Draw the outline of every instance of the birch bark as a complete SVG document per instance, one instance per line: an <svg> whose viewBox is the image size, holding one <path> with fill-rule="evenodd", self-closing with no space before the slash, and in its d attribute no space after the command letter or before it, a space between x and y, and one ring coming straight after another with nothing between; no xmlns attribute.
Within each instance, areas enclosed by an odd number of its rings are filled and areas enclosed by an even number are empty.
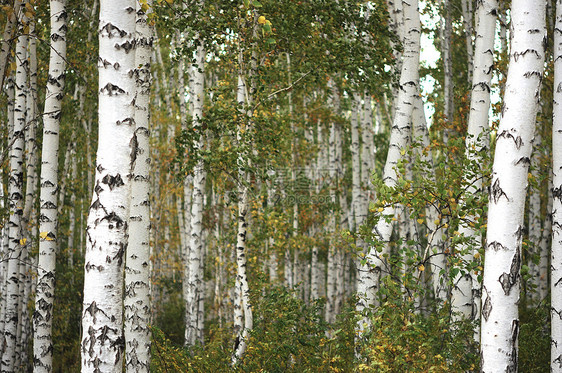
<svg viewBox="0 0 562 373"><path fill-rule="evenodd" d="M554 29L554 76L553 109L552 145L553 167L551 194L552 194L552 228L550 288L551 296L551 373L562 373L562 0L556 0L556 13Z"/></svg>
<svg viewBox="0 0 562 373"><path fill-rule="evenodd" d="M203 159L199 158L194 169L193 180L193 188L191 202L190 234L189 267L189 277L186 304L186 321L185 342L186 346L193 346L197 342L201 343L204 342L197 337L201 334L198 328L198 313L199 303L204 295L202 289L203 285L203 274L202 270L203 256L203 211L204 205L203 200L206 174ZM204 87L204 75L205 51L201 43L197 49L196 56L197 66L193 66L192 74L193 82L193 127L199 135L194 147L198 153L203 150L205 136L201 122L203 115Z"/></svg>
<svg viewBox="0 0 562 373"><path fill-rule="evenodd" d="M497 0L484 0L477 3L476 14L476 33L474 57L474 67L472 85L470 109L465 147L465 156L469 171L464 176L465 180L469 185L466 192L466 197L460 200L460 204L466 204L469 199L477 198L483 194L482 185L482 155L488 147L488 116L490 105L490 84L493 72L495 31L498 6ZM455 285L452 290L452 298L453 320L459 320L463 318L471 318L476 320L480 319L480 286L477 277L473 272L458 275L454 280ZM477 230L476 222L479 216L472 215L459 225L459 233L465 237L471 239L470 244L460 245L458 250L462 253L462 261L467 264L473 261L478 250L482 245L482 239ZM479 341L479 326L475 331L475 339Z"/></svg>
<svg viewBox="0 0 562 373"><path fill-rule="evenodd" d="M34 372L50 372L52 368L53 349L52 334L52 311L54 303L56 252L58 237L57 227L58 217L57 201L58 177L59 133L65 74L67 15L66 8L66 1L51 0L50 5L51 29L51 42L49 66L49 76L46 93L42 151L41 183L40 200L40 231L38 273L34 318Z"/></svg>
<svg viewBox="0 0 562 373"><path fill-rule="evenodd" d="M405 35L404 50L402 56L402 68L400 78L400 87L398 95L396 111L391 129L390 143L383 174L383 182L390 187L395 186L397 180L396 167L398 161L407 148L410 137L412 113L419 85L419 68L420 34L421 30L420 17L418 9L418 1L414 0L409 3L404 2L404 24ZM380 254L375 247L371 247L367 256L367 261L373 273L372 282L367 284L368 294L374 294L378 291L381 272L386 266L385 254L389 253L389 242L392 231L392 223L384 218L395 215L395 207L391 205L384 208L383 216L378 222L373 232L375 236L382 246ZM366 298L366 305L374 304L375 300L372 295Z"/></svg>
<svg viewBox="0 0 562 373"><path fill-rule="evenodd" d="M99 44L100 57L98 62L99 80L99 135L94 192L89 212L85 261L84 293L82 323L82 372L122 372L122 355L125 345L123 333L123 261L126 249L129 214L130 183L129 172L136 155L133 138L135 129L134 108L135 80L132 73L135 67L135 38L136 4L134 0L118 2L107 0L101 0L100 5Z"/></svg>
<svg viewBox="0 0 562 373"><path fill-rule="evenodd" d="M17 335L18 325L21 321L18 309L21 297L19 290L19 263L22 251L22 223L21 219L23 212L23 166L24 160L23 155L25 147L24 140L24 131L26 123L26 96L27 74L26 70L27 60L27 49L28 37L20 28L15 53L17 64L15 84L14 125L11 138L13 144L10 150L10 169L8 191L10 216L8 224L8 237L9 237L6 290L7 300L5 317L6 321L4 331L5 347L0 370L14 371L19 357L17 349Z"/></svg>
<svg viewBox="0 0 562 373"><path fill-rule="evenodd" d="M136 68L132 70L135 82L134 111L135 130L132 139L131 187L128 242L126 252L125 276L124 313L125 363L127 372L149 372L150 364L150 290L150 274L149 270L150 254L150 151L149 138L150 106L150 92L151 74L150 69L153 39L152 34L152 28L148 22L148 14L151 10L152 1L148 0L144 6L137 0L136 5L136 33L135 63Z"/></svg>
<svg viewBox="0 0 562 373"><path fill-rule="evenodd" d="M540 88L544 68L546 28L545 21L545 1L513 0L511 9L513 34L509 66L504 98L504 109L498 130L491 185L485 258L482 302L482 314L481 363L483 372L515 372L517 368L517 345L519 329L518 308L520 284L521 250L526 187Z"/></svg>

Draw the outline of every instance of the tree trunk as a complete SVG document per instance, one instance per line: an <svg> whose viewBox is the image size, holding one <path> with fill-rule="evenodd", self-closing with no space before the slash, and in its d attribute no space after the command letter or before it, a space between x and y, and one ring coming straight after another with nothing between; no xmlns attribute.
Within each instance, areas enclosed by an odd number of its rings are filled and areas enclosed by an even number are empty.
<svg viewBox="0 0 562 373"><path fill-rule="evenodd" d="M123 261L126 250L130 204L130 168L136 157L136 145L133 140L135 128L134 111L135 81L133 74L135 67L135 39L136 3L132 0L117 2L109 0L101 0L100 5L99 56L99 135L94 192L89 212L85 261L84 293L82 323L82 372L122 372L122 353L125 347L123 332Z"/></svg>
<svg viewBox="0 0 562 373"><path fill-rule="evenodd" d="M34 325L34 370L38 372L50 372L52 368L53 349L52 336L52 312L54 300L56 253L58 237L57 226L58 219L57 198L58 181L59 141L60 120L64 86L66 58L66 22L67 16L65 0L60 1L52 0L50 4L51 24L51 43L49 67L49 76L45 104L42 156L40 204L40 233L37 292L35 302Z"/></svg>
<svg viewBox="0 0 562 373"><path fill-rule="evenodd" d="M551 294L551 373L562 373L562 247L562 33L554 31L554 76L553 109L552 148L553 164L552 169L553 175L551 192L552 196L552 232L550 288ZM562 29L562 0L556 0L555 30Z"/></svg>
<svg viewBox="0 0 562 373"><path fill-rule="evenodd" d="M498 131L491 184L483 284L482 328L481 351L483 372L515 372L517 368L517 344L519 329L518 309L520 286L521 247L523 235L523 226L527 177L530 160L540 86L544 70L546 29L545 22L545 1L513 0L511 13L513 29L511 54L504 98L504 108Z"/></svg>
<svg viewBox="0 0 562 373"><path fill-rule="evenodd" d="M201 333L198 329L198 315L199 303L204 296L203 287L204 286L202 269L203 257L203 213L204 205L203 200L206 174L203 159L199 158L194 169L193 180L193 192L191 200L190 236L189 265L189 275L186 304L186 327L185 342L186 346L193 346L197 342L201 343L204 342L197 337ZM201 122L203 115L204 87L204 73L205 51L201 44L197 49L196 56L197 66L193 66L192 76L193 80L193 127L199 135L194 147L198 153L197 156L199 157L204 145L205 137Z"/></svg>
<svg viewBox="0 0 562 373"><path fill-rule="evenodd" d="M27 74L26 70L27 60L27 46L28 38L21 28L20 36L17 41L16 52L17 65L15 83L14 126L11 138L12 146L10 150L10 172L8 188L8 195L10 203L9 209L10 213L8 228L9 243L7 255L8 264L6 290L7 298L4 335L5 341L5 348L3 356L1 369L10 372L16 370L16 363L20 358L17 348L17 335L18 325L21 321L18 309L21 298L19 287L20 278L19 273L19 261L21 259L23 239L22 233L23 195L23 169L25 144L24 139L24 132L26 125L26 118Z"/></svg>
<svg viewBox="0 0 562 373"><path fill-rule="evenodd" d="M492 78L494 58L493 54L498 4L496 0L485 0L477 3L476 16L476 35L474 57L474 67L472 83L471 99L467 133L465 144L465 154L467 167L471 171L466 173L464 177L469 186L466 192L466 196L460 200L460 204L466 204L467 200L474 198L483 198L482 181L482 155L489 147L488 132L488 116L490 105L490 83ZM453 320L459 320L463 318L471 318L478 321L480 317L480 283L476 275L472 272L458 275L454 280L452 295ZM477 230L478 226L477 221L479 217L472 215L459 225L459 233L465 237L471 239L470 245L464 244L459 246L458 251L464 253L462 257L463 263L470 263L475 259L475 255L482 246L482 239ZM475 328L475 340L479 341L480 327Z"/></svg>
<svg viewBox="0 0 562 373"><path fill-rule="evenodd" d="M150 364L150 331L149 327L151 323L150 304L150 274L149 270L150 254L150 147L149 143L150 97L150 88L151 78L150 67L153 41L152 28L148 22L148 13L152 5L150 0L146 4L146 8L137 0L136 5L136 40L134 77L136 90L134 100L134 110L135 128L132 140L133 146L133 161L131 165L131 194L129 220L129 229L125 268L124 329L125 341L125 364L127 372L149 372Z"/></svg>
<svg viewBox="0 0 562 373"><path fill-rule="evenodd" d="M418 8L418 1L414 0L410 3L404 3L405 38L399 89L396 111L391 129L390 144L383 174L383 180L386 186L392 187L396 185L397 177L395 167L402 156L402 152L406 151L410 137L412 112L417 95L419 84L420 29L421 27ZM367 256L367 262L372 272L371 282L366 285L367 291L366 305L374 304L375 300L374 296L378 290L379 286L381 271L388 269L384 255L389 253L389 243L392 230L392 222L387 222L385 217L395 215L395 208L392 204L384 208L381 217L373 231L376 238L382 246L382 253L377 252L376 247L371 247Z"/></svg>

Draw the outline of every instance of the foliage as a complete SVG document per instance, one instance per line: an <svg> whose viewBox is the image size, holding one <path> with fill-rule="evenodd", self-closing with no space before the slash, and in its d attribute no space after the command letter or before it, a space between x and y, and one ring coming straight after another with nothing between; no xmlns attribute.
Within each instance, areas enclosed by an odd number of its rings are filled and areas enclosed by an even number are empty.
<svg viewBox="0 0 562 373"><path fill-rule="evenodd" d="M525 303L519 307L521 327L519 333L519 354L518 358L519 364L519 371L524 372L549 372L550 366L550 314L549 299L546 299L543 303L536 307L526 307Z"/></svg>

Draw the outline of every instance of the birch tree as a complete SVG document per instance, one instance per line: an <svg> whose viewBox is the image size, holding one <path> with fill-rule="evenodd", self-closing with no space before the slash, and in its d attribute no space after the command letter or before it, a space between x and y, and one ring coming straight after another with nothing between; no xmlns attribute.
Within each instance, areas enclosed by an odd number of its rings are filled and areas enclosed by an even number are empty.
<svg viewBox="0 0 562 373"><path fill-rule="evenodd" d="M1 369L10 372L16 370L16 363L19 359L19 352L17 348L18 326L21 320L18 308L21 301L21 294L19 290L20 277L19 272L22 247L25 243L22 239L23 190L23 170L24 160L23 155L25 147L24 140L24 131L26 123L27 74L26 70L27 60L27 50L28 36L22 32L24 27L20 26L15 55L16 60L15 93L13 129L11 133L10 164L8 191L10 215L8 225L8 237L9 241L7 255L6 293L7 297L5 315L6 320L4 334L5 344Z"/></svg>
<svg viewBox="0 0 562 373"><path fill-rule="evenodd" d="M488 147L488 116L490 105L490 85L492 76L494 59L494 40L498 5L496 0L485 0L477 3L476 14L476 34L474 56L474 64L470 108L466 141L465 155L469 170L464 177L469 186L466 192L466 197L460 201L465 204L483 195L482 186L483 169L481 169L483 160L481 155ZM479 319L480 288L477 278L473 274L464 272L455 278L452 293L452 305L455 317ZM460 245L458 250L461 254L464 263L472 262L482 243L476 224L478 216L472 215L467 218L468 222L460 222L459 233L470 240L469 244ZM475 335L478 341L479 331L477 327Z"/></svg>
<svg viewBox="0 0 562 373"><path fill-rule="evenodd" d="M383 174L383 181L385 185L391 187L396 185L397 179L396 165L406 150L410 138L412 113L419 85L419 59L421 26L418 8L418 1L414 0L409 3L403 3L405 37L402 58L402 67L400 77L400 87L396 102L396 110L391 129L389 148ZM387 264L384 258L389 254L389 243L392 230L392 222L387 218L395 215L395 208L392 204L385 207L373 233L382 246L381 252L375 247L370 248L366 258L373 274L367 285L366 305L374 304L375 298L379 285L381 271L386 269Z"/></svg>
<svg viewBox="0 0 562 373"><path fill-rule="evenodd" d="M125 364L128 372L149 372L150 364L150 293L150 273L149 269L150 257L150 198L149 194L150 180L149 170L150 166L149 130L150 113L149 109L151 74L150 67L152 51L152 28L148 22L148 14L152 6L152 1L148 1L144 4L136 0L136 31L135 68L133 72L136 86L134 101L134 119L135 130L132 139L131 188L128 243L126 251L125 276L124 322L125 350Z"/></svg>
<svg viewBox="0 0 562 373"><path fill-rule="evenodd" d="M123 263L127 242L130 188L129 171L136 154L133 144L135 126L134 109L135 81L133 75L135 64L135 38L136 4L134 0L118 2L107 0L101 0L100 5L99 44L100 57L98 62L99 80L99 135L94 192L88 218L85 260L84 294L82 320L82 372L120 372L122 368L122 353L125 346L123 334Z"/></svg>
<svg viewBox="0 0 562 373"><path fill-rule="evenodd" d="M191 203L190 233L188 266L189 272L186 303L186 319L185 342L186 346L193 346L197 342L204 342L198 337L202 334L198 329L199 304L204 300L203 286L204 286L202 266L203 256L203 227L204 191L206 176L203 159L200 155L193 173L193 181ZM202 152L205 140L205 134L202 126L204 93L204 67L206 52L201 42L196 49L196 65L192 67L193 89L192 93L193 107L193 128L199 136L194 145L195 151Z"/></svg>
<svg viewBox="0 0 562 373"><path fill-rule="evenodd" d="M58 234L57 229L58 215L57 202L58 176L59 134L65 74L67 15L66 8L66 0L51 0L50 5L51 27L51 42L49 66L49 78L47 82L43 136L41 178L40 205L40 233L37 288L36 293L34 320L34 372L52 372L53 345L52 340L52 312L54 300L56 253Z"/></svg>
<svg viewBox="0 0 562 373"><path fill-rule="evenodd" d="M491 184L482 296L482 312L481 363L483 372L517 372L518 341L519 327L518 309L520 286L521 249L523 233L523 222L528 172L541 82L543 74L546 44L542 44L546 37L545 12L545 0L513 0L511 10L513 31L508 73L504 97L504 108L498 131Z"/></svg>
<svg viewBox="0 0 562 373"><path fill-rule="evenodd" d="M550 356L551 372L562 373L562 255L562 31L562 0L556 0L556 10L554 40L554 79L553 102L552 153L553 160L552 169L553 170L551 191L552 197L552 226L551 261L551 352Z"/></svg>

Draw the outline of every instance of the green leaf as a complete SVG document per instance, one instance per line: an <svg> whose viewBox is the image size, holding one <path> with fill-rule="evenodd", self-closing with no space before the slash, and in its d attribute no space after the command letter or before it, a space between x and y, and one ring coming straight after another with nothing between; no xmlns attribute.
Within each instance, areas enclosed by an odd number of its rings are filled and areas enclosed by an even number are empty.
<svg viewBox="0 0 562 373"><path fill-rule="evenodd" d="M253 6L257 8L263 7L262 6L262 5L259 1L255 0L252 3Z"/></svg>

